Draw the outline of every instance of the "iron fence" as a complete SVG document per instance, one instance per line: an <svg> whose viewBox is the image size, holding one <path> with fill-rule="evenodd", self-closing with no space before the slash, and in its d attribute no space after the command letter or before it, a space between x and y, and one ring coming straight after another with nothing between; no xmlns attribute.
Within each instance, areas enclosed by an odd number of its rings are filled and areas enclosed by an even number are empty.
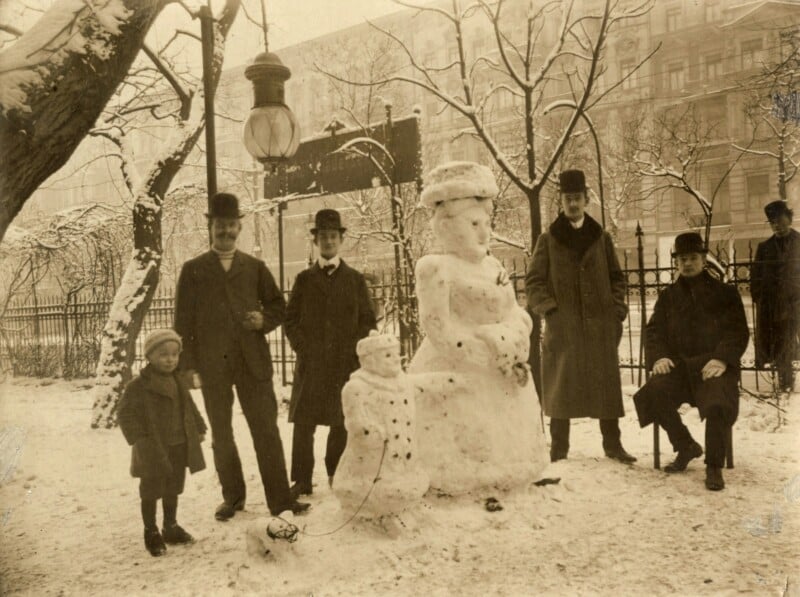
<svg viewBox="0 0 800 597"><path fill-rule="evenodd" d="M39 298L32 304L12 304L0 320L0 366L15 375L84 377L92 375L99 356L101 332L110 306L110 300L100 300L95 297L78 295L66 298L60 297ZM674 280L676 274L671 263L663 265L656 254L645 259L641 234L636 256L624 251L621 264L628 288L626 298L629 309L619 349L620 366L624 381L640 386L645 376L642 331L660 291ZM368 272L366 276L381 332L399 335L401 318L413 323L416 318L400 311L397 301L397 285L392 274L385 272ZM750 272L754 262L752 249L739 260L735 252L718 270L720 276L735 286L742 296L751 333L751 341L742 360L742 370L756 370L752 338L759 332L756 328L755 307L750 297ZM168 290L155 296L145 318L136 346L135 369L143 364L143 338L151 329L173 326L174 298ZM267 335L274 364L283 383L291 383L295 357L281 326ZM525 305L524 277L529 265L526 258L505 262L520 305ZM412 355L418 343L418 335L413 333L404 340L405 355ZM403 293L412 309L415 304L414 291L405 286Z"/></svg>

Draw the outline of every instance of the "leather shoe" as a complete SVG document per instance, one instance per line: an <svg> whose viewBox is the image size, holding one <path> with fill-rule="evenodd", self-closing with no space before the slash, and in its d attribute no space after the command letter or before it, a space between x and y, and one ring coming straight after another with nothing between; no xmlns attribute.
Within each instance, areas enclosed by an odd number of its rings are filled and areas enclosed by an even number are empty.
<svg viewBox="0 0 800 597"><path fill-rule="evenodd" d="M667 473L681 472L685 470L692 459L702 456L703 452L703 447L693 440L689 447L683 450L679 450L677 456L673 462L665 466L663 470Z"/></svg>
<svg viewBox="0 0 800 597"><path fill-rule="evenodd" d="M166 544L189 544L194 542L194 538L184 529L176 523L175 525L165 526L162 530L162 535L163 539Z"/></svg>
<svg viewBox="0 0 800 597"><path fill-rule="evenodd" d="M707 466L706 473L705 485L708 490L717 491L724 489L725 485L722 473L722 469L719 467Z"/></svg>
<svg viewBox="0 0 800 597"><path fill-rule="evenodd" d="M231 504L224 502L218 506L215 512L215 518L220 521L226 521L234 517L236 511L243 511L245 503L243 499L235 502L236 503Z"/></svg>
<svg viewBox="0 0 800 597"><path fill-rule="evenodd" d="M605 450L605 455L609 458L613 459L625 464L631 464L637 461L637 458L626 452L626 450L620 445L614 448Z"/></svg>
<svg viewBox="0 0 800 597"><path fill-rule="evenodd" d="M300 502L294 499L290 505L288 509L290 509L294 515L302 514L309 510L311 504L304 502Z"/></svg>
<svg viewBox="0 0 800 597"><path fill-rule="evenodd" d="M296 482L290 487L290 494L295 501L299 496L304 495L313 495L313 489L311 484Z"/></svg>
<svg viewBox="0 0 800 597"><path fill-rule="evenodd" d="M162 537L157 528L155 529L146 529L144 531L144 539L145 547L152 556L156 557L163 556L166 552L166 546Z"/></svg>

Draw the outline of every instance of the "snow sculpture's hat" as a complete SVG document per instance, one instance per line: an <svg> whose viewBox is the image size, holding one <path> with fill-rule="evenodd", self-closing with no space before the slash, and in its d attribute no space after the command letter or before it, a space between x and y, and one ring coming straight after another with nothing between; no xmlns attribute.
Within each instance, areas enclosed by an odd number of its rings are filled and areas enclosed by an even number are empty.
<svg viewBox="0 0 800 597"><path fill-rule="evenodd" d="M371 330L369 336L362 339L357 343L356 350L358 357L362 358L377 351L383 350L387 348L399 347L399 341L395 336L386 334L381 334L376 330Z"/></svg>
<svg viewBox="0 0 800 597"><path fill-rule="evenodd" d="M681 254L692 253L697 253L706 254L707 250L699 233L695 232L686 232L678 235L675 239L674 248L672 252L672 257L675 257Z"/></svg>
<svg viewBox="0 0 800 597"><path fill-rule="evenodd" d="M145 339L144 348L145 356L149 356L149 354L159 346L170 341L176 342L182 349L182 341L180 336L172 329L157 329L148 333Z"/></svg>
<svg viewBox="0 0 800 597"><path fill-rule="evenodd" d="M313 234L315 234L320 230L337 230L343 234L347 229L341 225L341 218L339 212L333 209L320 209L315 216L315 226L309 231Z"/></svg>
<svg viewBox="0 0 800 597"><path fill-rule="evenodd" d="M572 193L585 192L586 190L585 176L583 171L577 169L563 170L559 175L559 184L561 193Z"/></svg>
<svg viewBox="0 0 800 597"><path fill-rule="evenodd" d="M472 162L461 161L448 163L439 166L430 171L425 177L425 187L421 194L421 203L425 206L431 208L449 200L472 197L483 198L493 198L500 193L494 176L488 167Z"/></svg>
<svg viewBox="0 0 800 597"><path fill-rule="evenodd" d="M782 215L786 215L793 218L793 210L790 209L786 201L780 200L775 201L771 202L764 207L764 211L769 221Z"/></svg>
<svg viewBox="0 0 800 597"><path fill-rule="evenodd" d="M214 218L240 219L244 217L240 212L238 198L234 195L230 193L218 192L211 198L210 209L206 215L209 219Z"/></svg>

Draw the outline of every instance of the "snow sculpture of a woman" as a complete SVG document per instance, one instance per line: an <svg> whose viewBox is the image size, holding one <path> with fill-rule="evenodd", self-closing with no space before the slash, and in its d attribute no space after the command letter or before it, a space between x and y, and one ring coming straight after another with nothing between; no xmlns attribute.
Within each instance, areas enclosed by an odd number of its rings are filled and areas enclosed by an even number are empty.
<svg viewBox="0 0 800 597"><path fill-rule="evenodd" d="M417 421L420 458L430 477L431 487L453 495L493 487L505 489L534 482L548 462L539 404L527 364L532 323L526 311L518 305L512 283L500 262L488 254L491 233L490 218L493 197L499 192L490 169L472 162L453 162L437 167L427 175L421 201L433 211L432 230L441 244L442 253L423 256L415 265L420 324L426 336L408 367L417 388Z"/></svg>
<svg viewBox="0 0 800 597"><path fill-rule="evenodd" d="M374 331L356 344L361 368L354 372L342 390L342 403L348 435L348 441L333 481L333 490L345 512L357 512L360 518L378 518L400 512L419 502L428 489L428 478L419 461L416 433L414 390L401 366L399 341L392 335L379 335Z"/></svg>

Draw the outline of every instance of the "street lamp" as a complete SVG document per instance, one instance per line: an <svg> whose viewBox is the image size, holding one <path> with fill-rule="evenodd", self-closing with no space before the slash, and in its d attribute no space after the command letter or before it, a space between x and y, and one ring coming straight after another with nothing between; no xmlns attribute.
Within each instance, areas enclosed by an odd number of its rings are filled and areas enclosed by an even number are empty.
<svg viewBox="0 0 800 597"><path fill-rule="evenodd" d="M245 124L243 136L246 149L258 161L265 164L272 164L273 172L277 169L277 165L294 156L300 144L300 128L294 115L285 103L284 82L291 77L291 72L274 53L264 52L256 56L253 63L246 68L244 76L253 83L254 95L254 105Z"/></svg>

